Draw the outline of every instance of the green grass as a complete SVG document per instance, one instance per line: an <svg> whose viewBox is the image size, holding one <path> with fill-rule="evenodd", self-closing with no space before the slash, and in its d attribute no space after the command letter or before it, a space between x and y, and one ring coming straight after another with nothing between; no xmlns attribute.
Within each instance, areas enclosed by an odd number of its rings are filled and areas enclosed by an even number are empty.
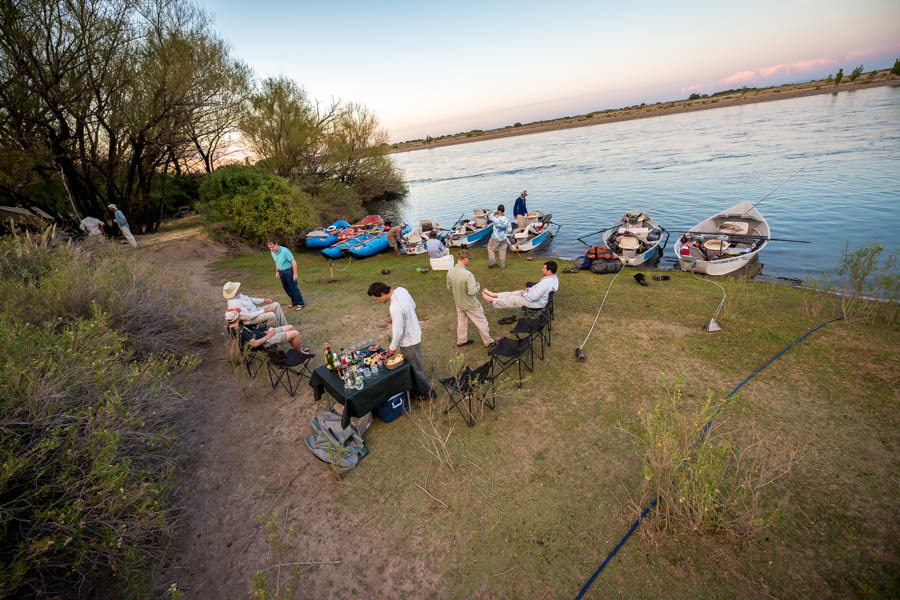
<svg viewBox="0 0 900 600"><path fill-rule="evenodd" d="M638 287L627 270L615 281L586 351L588 362L574 362L574 348L583 341L612 275L561 274L551 347L522 390L505 398L472 429L454 411L448 420L455 428L448 444L456 469L441 469L420 446L420 434L407 417L388 425L378 423L365 435L372 454L343 479L341 503L364 523L370 520L388 528L390 550L400 556L420 556L440 577L440 597L573 597L634 521L644 448L631 432L640 425L637 410L650 408L662 395L658 376L683 374L684 399L699 406L711 391L719 400L777 351L840 309L834 301L816 318L805 313L800 290L775 284L718 279L728 290L728 301L719 319L724 331L710 334L703 330L721 298L719 290L686 274L672 273L672 280ZM790 501L775 527L749 542L723 536L649 536L639 530L594 583L587 597L654 597L709 598L892 596L900 593L897 516L900 512L898 397L900 327L839 322L816 332L754 378L715 423L724 430L739 430L753 420L763 435L785 436L804 450L800 466L770 488L772 500L789 494ZM417 303L427 374L434 379L451 375L450 361L460 352L472 368L487 359L473 327L469 335L477 342L460 351L455 345L456 312L442 272L416 273L428 259L382 255L361 261L335 260L335 283L329 283L328 262L316 253L296 252L307 310L288 317L299 324L304 343L319 352L327 341L335 349L372 337L382 344L388 340L387 309L366 296L367 285L376 280L407 288ZM267 252L229 258L214 265L223 280L239 280L247 293L286 301ZM470 268L484 289L509 290L539 277L541 263L508 256L507 270L487 270L484 250L477 250ZM496 324L504 313L485 306L495 338L510 330ZM428 478L428 490L450 506L445 510L414 486Z"/></svg>

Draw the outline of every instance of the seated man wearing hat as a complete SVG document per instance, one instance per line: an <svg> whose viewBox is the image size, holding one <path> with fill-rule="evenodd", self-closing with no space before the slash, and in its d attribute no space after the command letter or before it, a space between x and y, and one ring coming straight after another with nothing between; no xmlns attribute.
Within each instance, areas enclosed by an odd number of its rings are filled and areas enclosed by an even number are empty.
<svg viewBox="0 0 900 600"><path fill-rule="evenodd" d="M278 302L274 302L270 299L257 298L249 297L240 293L240 282L227 282L223 287L223 296L227 301L228 310L235 310L240 313L243 318L247 319L247 323L251 325L264 324L269 327L280 327L289 325ZM259 305L265 305L264 309Z"/></svg>
<svg viewBox="0 0 900 600"><path fill-rule="evenodd" d="M287 342L295 349L305 354L310 354L309 350L300 346L300 335L293 325L287 325L274 328L265 328L257 326L247 326L247 319L241 316L240 311L230 310L224 313L229 329L232 334L239 338L242 344L248 344L255 349L259 347L272 348L281 343Z"/></svg>

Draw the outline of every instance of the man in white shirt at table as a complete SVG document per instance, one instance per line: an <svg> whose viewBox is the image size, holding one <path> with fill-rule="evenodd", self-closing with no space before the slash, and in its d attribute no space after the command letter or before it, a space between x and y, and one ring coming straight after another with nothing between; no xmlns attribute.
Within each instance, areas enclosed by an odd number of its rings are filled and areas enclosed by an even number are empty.
<svg viewBox="0 0 900 600"><path fill-rule="evenodd" d="M436 394L425 375L421 345L422 339L420 325L415 311L416 305L408 291L402 287L396 287L392 291L391 287L381 282L373 282L368 289L367 294L380 303L390 302L390 316L388 323L392 325L392 338L388 351L391 356L399 349L405 360L410 364L417 389L424 394L434 398Z"/></svg>
<svg viewBox="0 0 900 600"><path fill-rule="evenodd" d="M492 292L486 289L482 291L483 299L497 309L517 308L526 307L536 309L545 307L549 299L549 294L558 290L559 284L556 274L558 266L555 261L549 260L544 263L542 269L542 279L532 287L509 292Z"/></svg>

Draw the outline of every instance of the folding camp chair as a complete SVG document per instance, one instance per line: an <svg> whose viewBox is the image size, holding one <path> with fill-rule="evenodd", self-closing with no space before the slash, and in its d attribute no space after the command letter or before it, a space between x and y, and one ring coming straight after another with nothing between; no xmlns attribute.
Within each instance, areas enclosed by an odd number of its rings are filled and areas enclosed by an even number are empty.
<svg viewBox="0 0 900 600"><path fill-rule="evenodd" d="M471 427L475 423L473 401L477 398L492 410L495 408L495 403L491 373L492 361L488 361L473 371L468 367L464 367L456 376L438 380L443 384L449 395L448 405L443 414L448 414L451 409L456 408L464 420ZM467 403L468 413L463 412L459 404L464 401Z"/></svg>
<svg viewBox="0 0 900 600"><path fill-rule="evenodd" d="M555 318L555 314L554 299L555 291L551 291L549 294L547 304L541 308L531 308L524 305L522 308L525 318L536 318L541 313L546 312L548 315L548 332L552 327L552 322ZM526 288L535 285L533 282L526 282Z"/></svg>
<svg viewBox="0 0 900 600"><path fill-rule="evenodd" d="M240 354L241 363L247 371L249 378L254 379L261 369L267 362L265 353L262 348L254 348L242 345L235 328L226 327L227 332L232 338L235 345Z"/></svg>
<svg viewBox="0 0 900 600"><path fill-rule="evenodd" d="M524 318L517 321L515 326L511 331L517 338L528 337L531 342L531 363L534 364L534 343L539 340L540 342L540 359L544 361L544 345L551 346L549 325L550 319L547 312L540 312L537 318Z"/></svg>
<svg viewBox="0 0 900 600"><path fill-rule="evenodd" d="M533 372L533 354L531 364L528 363L527 358L531 350L532 343L530 337L518 339L503 337L497 343L488 353L491 358L491 368L490 375L492 380L496 380L500 375L508 371L515 363L518 367L518 387L521 388L523 370L523 366Z"/></svg>
<svg viewBox="0 0 900 600"><path fill-rule="evenodd" d="M310 378L312 373L309 367L310 360L315 357L315 353L305 354L293 348L286 352L271 350L267 353L268 357L267 368L272 389L276 388L279 384L288 392L291 397L295 396L303 377Z"/></svg>

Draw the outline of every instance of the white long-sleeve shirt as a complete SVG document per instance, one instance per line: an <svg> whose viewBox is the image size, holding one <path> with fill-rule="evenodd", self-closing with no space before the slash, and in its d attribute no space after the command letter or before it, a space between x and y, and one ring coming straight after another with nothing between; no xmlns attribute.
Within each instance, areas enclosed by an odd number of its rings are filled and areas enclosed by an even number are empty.
<svg viewBox="0 0 900 600"><path fill-rule="evenodd" d="M398 287L393 290L390 303L390 313L392 321L392 338L390 349L395 350L399 347L407 347L421 343L421 331L418 319L415 311L416 305L408 291L402 287Z"/></svg>
<svg viewBox="0 0 900 600"><path fill-rule="evenodd" d="M557 275L553 275L545 276L537 283L528 290L524 295L527 305L531 308L543 308L548 302L550 292L558 290L559 286Z"/></svg>
<svg viewBox="0 0 900 600"><path fill-rule="evenodd" d="M241 316L249 319L253 319L264 312L264 307L257 306L264 303L264 298L259 298L249 297L243 294L238 294L227 301L227 305L228 309L239 308Z"/></svg>

